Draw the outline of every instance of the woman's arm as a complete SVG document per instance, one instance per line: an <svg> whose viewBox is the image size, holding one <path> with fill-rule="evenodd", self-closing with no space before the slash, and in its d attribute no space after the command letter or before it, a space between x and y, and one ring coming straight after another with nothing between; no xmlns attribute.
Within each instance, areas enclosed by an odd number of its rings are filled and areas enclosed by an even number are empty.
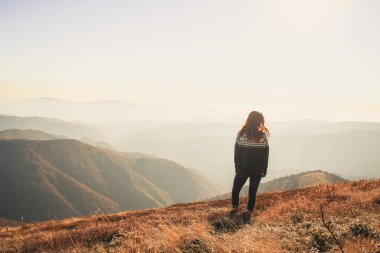
<svg viewBox="0 0 380 253"><path fill-rule="evenodd" d="M238 157L239 150L237 141L235 142L234 151L234 160L235 168L235 172L237 171L238 165L239 155Z"/></svg>
<svg viewBox="0 0 380 253"><path fill-rule="evenodd" d="M262 174L262 177L265 177L267 173L268 162L269 158L269 144L266 148L265 146L265 156L264 160L265 158L265 163L264 170Z"/></svg>
<svg viewBox="0 0 380 253"><path fill-rule="evenodd" d="M237 135L234 148L234 156L235 172L236 172L238 167L239 155L238 139L240 134L240 133L240 131Z"/></svg>

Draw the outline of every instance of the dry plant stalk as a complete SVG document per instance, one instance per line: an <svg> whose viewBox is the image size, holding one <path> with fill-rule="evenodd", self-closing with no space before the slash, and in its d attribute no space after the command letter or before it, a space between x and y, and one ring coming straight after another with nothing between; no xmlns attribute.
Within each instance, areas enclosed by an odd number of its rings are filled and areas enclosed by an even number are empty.
<svg viewBox="0 0 380 253"><path fill-rule="evenodd" d="M343 248L341 244L335 235L330 227L326 222L324 216L323 208L323 204L321 204L320 207L321 216L323 224L327 229L330 233L339 247L342 253L344 253L344 252Z"/></svg>

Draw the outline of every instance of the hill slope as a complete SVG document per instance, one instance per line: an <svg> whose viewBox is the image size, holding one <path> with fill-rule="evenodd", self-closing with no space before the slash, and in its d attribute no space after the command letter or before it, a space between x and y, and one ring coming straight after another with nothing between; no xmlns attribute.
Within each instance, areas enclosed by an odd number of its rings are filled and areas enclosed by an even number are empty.
<svg viewBox="0 0 380 253"><path fill-rule="evenodd" d="M321 220L321 204L325 221L338 239L346 253L367 252L380 252L380 180L337 184L328 186L324 185L303 189L284 192L265 193L258 196L254 220L248 225L243 225L239 221L226 219L230 206L230 200L221 200L174 205L166 208L128 212L111 215L101 215L57 221L45 222L0 230L0 248L5 252L169 252L216 252L220 253L235 252L339 252L339 247ZM243 205L248 200L243 198Z"/></svg>
<svg viewBox="0 0 380 253"><path fill-rule="evenodd" d="M260 183L258 191L260 193L276 191L284 191L297 189L304 188L321 184L328 184L347 181L347 180L337 175L319 170L314 171L309 171L283 177L282 177L262 183ZM231 192L225 194L214 197L211 199L225 199L231 197ZM245 185L241 191L241 195L248 195L249 185Z"/></svg>
<svg viewBox="0 0 380 253"><path fill-rule="evenodd" d="M19 220L22 215L26 221L43 220L93 214L101 210L106 213L117 211L164 206L178 202L184 202L197 200L215 195L219 193L218 189L201 177L196 177L193 172L173 162L163 159L145 157L115 152L98 148L73 140L32 141L28 140L0 140L0 204L0 217ZM161 188L155 181L161 178L174 178L177 174L191 179L187 181L188 185L184 186L181 181L171 181L165 189ZM152 178L149 173L155 173L156 168L162 168L160 174ZM165 167L175 168L175 170L165 170ZM185 190L187 195L177 195ZM144 173L139 174L140 168Z"/></svg>
<svg viewBox="0 0 380 253"><path fill-rule="evenodd" d="M60 135L54 135L50 134L37 130L29 129L25 130L17 129L10 129L6 130L0 131L0 140L22 139L33 140L46 140L63 139L67 139L67 137Z"/></svg>
<svg viewBox="0 0 380 253"><path fill-rule="evenodd" d="M165 191L170 192L175 202L189 202L193 200L194 190L197 190L196 194L201 199L206 199L210 194L208 189L210 189L214 192L220 191L220 188L216 186L211 182L206 179L197 172L193 171L183 170L179 164L157 158L140 157L142 158L136 159L135 167L135 171ZM204 193L202 189L206 190ZM180 182L179 184L174 182Z"/></svg>
<svg viewBox="0 0 380 253"><path fill-rule="evenodd" d="M24 130L18 129L10 129L6 130L0 131L0 140L24 139L29 140L46 140L65 139L69 139L65 136L61 135L53 135L39 130L29 129ZM117 151L112 145L106 142L102 141L95 141L90 138L86 137L83 137L78 140L82 142L97 147L111 149Z"/></svg>
<svg viewBox="0 0 380 253"><path fill-rule="evenodd" d="M315 171L310 171L287 176L278 178L261 184L258 192L281 191L291 190L295 189L304 188L321 184L325 184L341 182L347 181L345 179L335 174L326 172L326 171L317 170ZM246 192L248 192L247 187L246 188Z"/></svg>
<svg viewBox="0 0 380 253"><path fill-rule="evenodd" d="M38 130L56 135L62 135L71 138L79 139L85 137L90 138L96 140L105 140L106 138L102 131L77 123L69 122L56 119L52 118L34 117L22 117L12 116L0 115L0 130L16 129L20 129L24 130L29 129L33 129Z"/></svg>

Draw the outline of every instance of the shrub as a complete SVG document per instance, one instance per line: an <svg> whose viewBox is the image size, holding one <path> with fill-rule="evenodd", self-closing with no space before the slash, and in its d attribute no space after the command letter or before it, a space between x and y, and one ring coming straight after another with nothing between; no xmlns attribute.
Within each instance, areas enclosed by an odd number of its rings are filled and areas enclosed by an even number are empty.
<svg viewBox="0 0 380 253"><path fill-rule="evenodd" d="M359 222L350 226L350 230L353 235L354 236L369 237L374 238L376 239L380 237L378 232L373 229L374 228L369 227L366 223Z"/></svg>
<svg viewBox="0 0 380 253"><path fill-rule="evenodd" d="M330 234L327 231L320 229L311 233L311 247L314 248L320 252L325 252L330 250L331 248L332 250L331 239L332 239Z"/></svg>
<svg viewBox="0 0 380 253"><path fill-rule="evenodd" d="M304 221L305 217L305 213L303 212L297 212L293 213L291 217L290 217L292 222L295 224L300 223L302 223Z"/></svg>
<svg viewBox="0 0 380 253"><path fill-rule="evenodd" d="M375 206L380 207L380 198L376 198L378 199L375 199L373 203Z"/></svg>
<svg viewBox="0 0 380 253"><path fill-rule="evenodd" d="M212 221L212 223L211 223L215 230L215 232L223 232L232 233L236 232L239 227L238 226L235 222L230 219L223 217L218 217L218 218Z"/></svg>
<svg viewBox="0 0 380 253"><path fill-rule="evenodd" d="M184 253L208 253L212 252L212 250L210 246L204 241L198 238L192 239L185 239L180 247L180 250Z"/></svg>

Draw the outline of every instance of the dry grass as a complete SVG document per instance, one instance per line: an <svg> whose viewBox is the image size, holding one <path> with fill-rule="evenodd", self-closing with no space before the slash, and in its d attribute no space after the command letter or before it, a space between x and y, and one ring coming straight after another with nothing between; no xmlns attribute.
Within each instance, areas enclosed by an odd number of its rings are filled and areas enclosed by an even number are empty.
<svg viewBox="0 0 380 253"><path fill-rule="evenodd" d="M324 185L298 190L270 193L259 195L253 221L248 225L243 225L238 222L232 223L227 218L230 204L229 200L222 200L175 205L165 208L125 212L112 215L101 215L29 224L17 227L0 227L0 252L7 252L155 252L198 252L202 253L217 252L318 252L326 251L339 252L338 247L322 223L319 208L323 203L326 220L343 246L345 252L380 252L380 180L362 181L350 183L342 183L328 186ZM246 204L247 199L243 198L242 206ZM224 225L216 228L215 224Z"/></svg>

